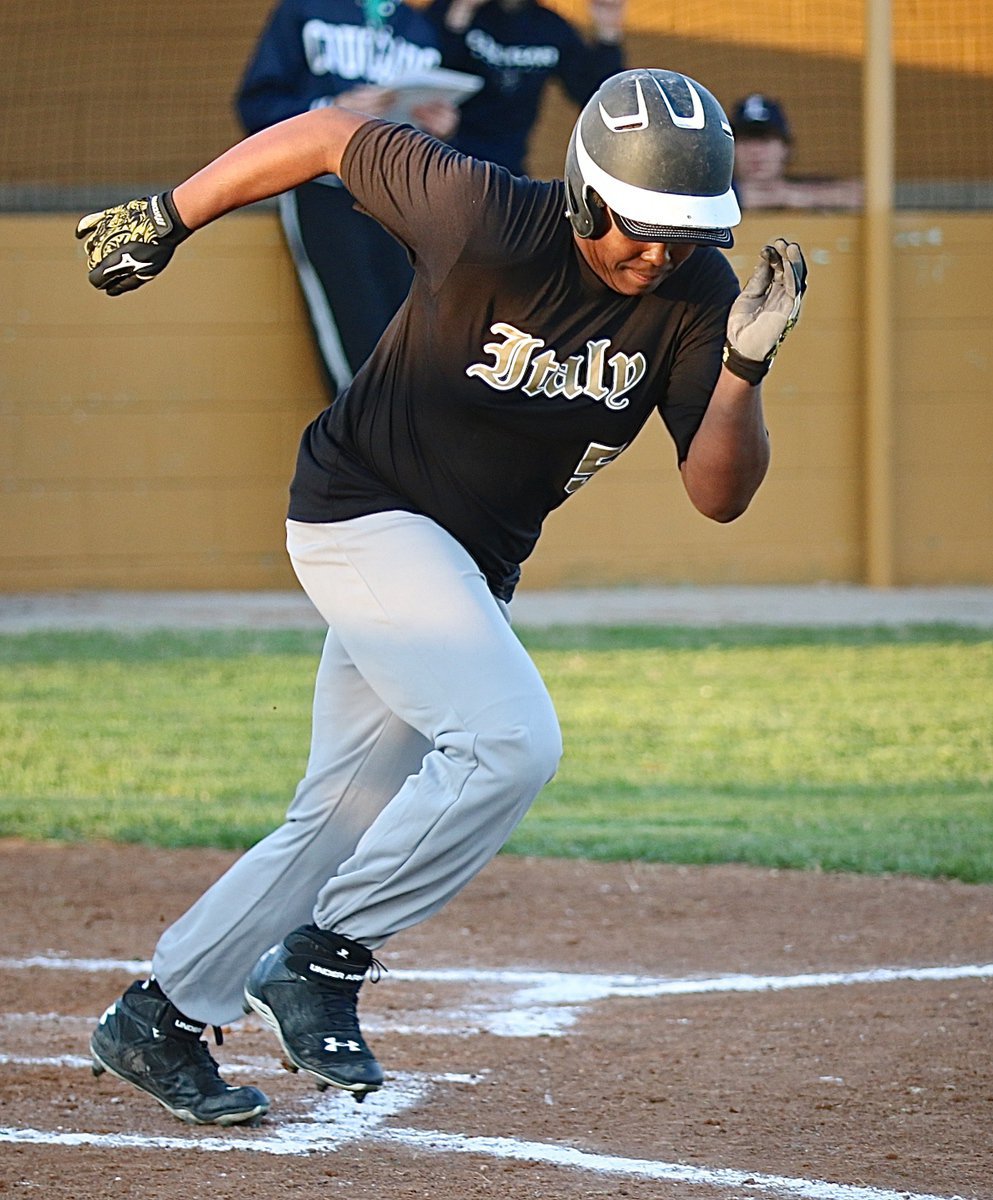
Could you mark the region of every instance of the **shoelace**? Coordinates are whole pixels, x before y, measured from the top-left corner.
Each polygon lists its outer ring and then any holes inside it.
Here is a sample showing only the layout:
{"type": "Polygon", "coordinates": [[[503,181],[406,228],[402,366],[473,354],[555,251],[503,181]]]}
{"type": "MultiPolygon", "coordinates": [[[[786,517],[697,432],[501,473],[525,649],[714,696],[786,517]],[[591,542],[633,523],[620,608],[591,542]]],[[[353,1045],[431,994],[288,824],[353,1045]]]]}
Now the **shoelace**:
{"type": "Polygon", "coordinates": [[[358,1022],[357,1005],[357,992],[348,992],[321,987],[319,992],[320,1000],[320,1009],[319,1018],[324,1029],[360,1042],[365,1046],[365,1041],[358,1022]]]}
{"type": "MultiPolygon", "coordinates": [[[[210,1053],[207,1042],[203,1040],[185,1039],[169,1039],[170,1048],[174,1058],[174,1064],[182,1063],[188,1069],[201,1073],[205,1072],[207,1078],[220,1080],[220,1070],[219,1065],[210,1053]]],[[[199,1078],[205,1078],[202,1073],[199,1078]]]]}

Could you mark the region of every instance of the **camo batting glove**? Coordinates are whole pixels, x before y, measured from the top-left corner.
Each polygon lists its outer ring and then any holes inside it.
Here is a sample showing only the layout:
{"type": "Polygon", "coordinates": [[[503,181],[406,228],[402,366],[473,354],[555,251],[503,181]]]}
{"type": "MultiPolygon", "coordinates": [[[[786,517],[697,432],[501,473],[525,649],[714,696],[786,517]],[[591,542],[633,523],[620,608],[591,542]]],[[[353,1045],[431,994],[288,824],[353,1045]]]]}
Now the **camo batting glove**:
{"type": "Polygon", "coordinates": [[[800,246],[781,238],[762,249],[759,262],[743,290],[730,309],[723,359],[727,369],[754,386],[768,373],[779,347],[798,320],[802,300],[806,287],[807,268],[800,246]]]}
{"type": "Polygon", "coordinates": [[[117,295],[136,289],[161,272],[169,262],[176,248],[192,232],[181,220],[173,202],[171,190],[159,195],[135,199],[82,218],[76,228],[76,239],[85,239],[90,284],[110,295],[117,295]]]}

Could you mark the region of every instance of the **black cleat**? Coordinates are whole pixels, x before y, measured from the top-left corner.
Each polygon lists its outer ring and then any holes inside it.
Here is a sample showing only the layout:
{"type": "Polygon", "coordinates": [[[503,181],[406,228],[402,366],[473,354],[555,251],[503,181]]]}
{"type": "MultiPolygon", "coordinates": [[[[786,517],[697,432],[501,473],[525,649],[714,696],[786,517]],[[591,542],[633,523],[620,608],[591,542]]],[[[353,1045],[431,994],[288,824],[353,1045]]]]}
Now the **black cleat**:
{"type": "Polygon", "coordinates": [[[92,1069],[95,1076],[108,1072],[148,1093],[171,1113],[187,1123],[226,1126],[255,1120],[267,1112],[269,1103],[264,1093],[252,1086],[233,1087],[225,1083],[204,1041],[199,1039],[206,1026],[183,1016],[161,993],[155,984],[135,983],[106,1010],[91,1038],[92,1069]]]}
{"type": "Polygon", "coordinates": [[[245,985],[245,1010],[258,1013],[279,1038],[290,1070],[301,1070],[315,1077],[322,1091],[329,1084],[348,1091],[359,1101],[383,1085],[383,1071],[362,1036],[357,1019],[358,990],[374,962],[371,952],[361,944],[313,926],[304,926],[290,933],[283,942],[266,951],[252,970],[245,985]]]}

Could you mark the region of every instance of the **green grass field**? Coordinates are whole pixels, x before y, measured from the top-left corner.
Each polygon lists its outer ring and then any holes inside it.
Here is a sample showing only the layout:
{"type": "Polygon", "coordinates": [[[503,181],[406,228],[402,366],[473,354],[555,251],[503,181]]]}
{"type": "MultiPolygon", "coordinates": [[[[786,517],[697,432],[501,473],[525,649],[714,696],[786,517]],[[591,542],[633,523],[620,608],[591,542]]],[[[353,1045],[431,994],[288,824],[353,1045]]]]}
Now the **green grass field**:
{"type": "MultiPolygon", "coordinates": [[[[539,798],[507,849],[518,853],[696,863],[735,861],[771,866],[946,876],[972,882],[993,882],[993,632],[930,625],[901,630],[658,629],[568,629],[521,633],[549,685],[562,721],[566,752],[560,774],[539,798]]],[[[310,694],[321,638],[313,633],[161,633],[134,636],[76,633],[0,636],[0,835],[60,839],[106,838],[166,845],[246,846],[279,822],[304,764],[308,742],[310,694]]]]}

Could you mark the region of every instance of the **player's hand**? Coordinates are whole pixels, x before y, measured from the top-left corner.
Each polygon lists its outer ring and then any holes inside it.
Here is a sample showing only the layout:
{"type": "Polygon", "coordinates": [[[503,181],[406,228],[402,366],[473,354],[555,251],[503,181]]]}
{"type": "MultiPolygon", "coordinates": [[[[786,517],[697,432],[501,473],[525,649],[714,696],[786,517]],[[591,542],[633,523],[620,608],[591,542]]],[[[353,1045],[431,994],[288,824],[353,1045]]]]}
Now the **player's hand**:
{"type": "Polygon", "coordinates": [[[724,358],[725,366],[733,373],[754,384],[766,374],[781,344],[798,319],[806,285],[807,267],[799,245],[780,238],[763,248],[759,262],[743,290],[732,306],[728,320],[724,358]]]}
{"type": "Polygon", "coordinates": [[[335,98],[336,105],[376,118],[383,117],[396,103],[396,91],[379,85],[361,84],[340,93],[335,98]]]}
{"type": "Polygon", "coordinates": [[[138,198],[82,218],[76,227],[76,238],[85,240],[90,282],[96,288],[114,296],[136,289],[161,272],[169,262],[176,247],[193,232],[183,223],[172,201],[171,191],[157,196],[138,198]]]}
{"type": "Polygon", "coordinates": [[[600,42],[617,43],[621,38],[623,30],[624,16],[627,0],[589,0],[588,8],[593,31],[600,42]]]}
{"type": "Polygon", "coordinates": [[[445,20],[445,28],[453,33],[462,33],[468,28],[479,8],[489,0],[453,0],[446,13],[445,20]]]}
{"type": "Polygon", "coordinates": [[[421,129],[439,140],[446,141],[455,133],[460,120],[460,112],[456,106],[446,100],[433,100],[412,108],[411,116],[415,124],[421,129]]]}

